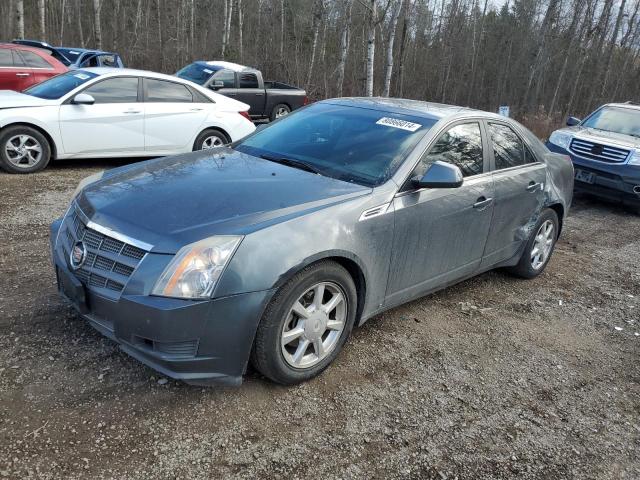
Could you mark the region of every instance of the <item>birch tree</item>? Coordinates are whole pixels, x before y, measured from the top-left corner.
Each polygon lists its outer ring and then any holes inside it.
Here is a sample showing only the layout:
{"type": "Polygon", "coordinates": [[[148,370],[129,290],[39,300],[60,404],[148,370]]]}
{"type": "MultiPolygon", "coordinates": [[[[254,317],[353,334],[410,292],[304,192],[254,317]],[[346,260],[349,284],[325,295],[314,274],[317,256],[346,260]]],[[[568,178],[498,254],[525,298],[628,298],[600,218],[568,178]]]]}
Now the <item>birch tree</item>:
{"type": "Polygon", "coordinates": [[[101,0],[93,0],[94,25],[95,42],[97,49],[103,49],[102,42],[101,17],[101,0]]]}
{"type": "Polygon", "coordinates": [[[343,96],[343,89],[345,70],[349,47],[351,31],[353,0],[347,0],[344,2],[345,20],[342,29],[340,47],[340,60],[337,69],[337,96],[343,96]]]}
{"type": "Polygon", "coordinates": [[[391,80],[394,61],[394,45],[398,20],[402,4],[397,2],[391,16],[389,28],[389,38],[387,46],[386,64],[384,86],[382,96],[389,97],[390,93],[391,80]]]}
{"type": "Polygon", "coordinates": [[[21,39],[25,38],[25,33],[24,10],[24,4],[23,0],[16,0],[15,9],[15,17],[17,32],[17,37],[21,39]]]}
{"type": "Polygon", "coordinates": [[[38,6],[39,28],[40,38],[45,41],[46,37],[46,0],[38,0],[38,6]]]}

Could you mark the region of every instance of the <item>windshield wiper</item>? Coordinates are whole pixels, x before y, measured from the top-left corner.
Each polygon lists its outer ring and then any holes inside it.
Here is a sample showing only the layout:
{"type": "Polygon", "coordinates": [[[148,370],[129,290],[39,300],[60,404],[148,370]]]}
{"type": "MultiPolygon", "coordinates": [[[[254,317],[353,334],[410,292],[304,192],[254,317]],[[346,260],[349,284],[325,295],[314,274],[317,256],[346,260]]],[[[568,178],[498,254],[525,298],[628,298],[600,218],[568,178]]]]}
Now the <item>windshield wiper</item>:
{"type": "Polygon", "coordinates": [[[313,173],[317,174],[321,174],[320,170],[308,163],[300,160],[277,156],[272,155],[268,154],[263,154],[259,157],[267,160],[300,169],[313,173]]]}

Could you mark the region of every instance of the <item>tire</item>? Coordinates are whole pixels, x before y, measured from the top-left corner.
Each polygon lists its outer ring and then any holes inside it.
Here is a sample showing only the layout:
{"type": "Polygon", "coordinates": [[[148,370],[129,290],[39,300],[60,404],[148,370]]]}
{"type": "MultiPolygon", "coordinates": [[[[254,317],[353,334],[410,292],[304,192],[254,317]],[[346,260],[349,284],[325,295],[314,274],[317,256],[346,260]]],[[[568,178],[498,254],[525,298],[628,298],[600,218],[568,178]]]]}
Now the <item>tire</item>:
{"type": "Polygon", "coordinates": [[[558,217],[555,211],[547,208],[543,210],[531,234],[521,258],[517,265],[508,269],[509,272],[517,276],[528,279],[535,278],[543,272],[551,257],[558,237],[559,227],[558,217]],[[543,258],[534,255],[534,250],[537,246],[539,252],[541,246],[540,241],[544,241],[548,248],[543,258]],[[552,230],[548,231],[548,225],[551,225],[552,230]]]}
{"type": "Polygon", "coordinates": [[[44,169],[48,164],[51,158],[51,146],[45,136],[37,130],[31,127],[19,125],[0,130],[0,167],[9,173],[22,174],[33,173],[44,169]]]}
{"type": "Polygon", "coordinates": [[[216,129],[207,129],[200,133],[194,142],[193,151],[197,151],[204,150],[221,147],[231,142],[229,138],[224,132],[216,129]],[[207,147],[205,145],[208,143],[211,145],[207,147]]]}
{"type": "Polygon", "coordinates": [[[280,288],[266,309],[258,327],[251,356],[252,365],[266,377],[279,384],[290,385],[306,381],[318,375],[332,363],[339,353],[349,336],[355,322],[357,306],[357,294],[354,282],[348,271],[334,261],[321,261],[302,270],[280,288]],[[323,307],[330,308],[328,315],[317,307],[316,298],[323,298],[323,307]],[[342,300],[332,308],[329,304],[342,294],[342,300]],[[323,286],[324,296],[317,297],[318,286],[323,286]],[[320,344],[323,351],[319,356],[317,350],[320,344]],[[289,341],[284,345],[283,335],[289,341]],[[297,304],[296,313],[292,310],[297,304]],[[342,329],[338,330],[342,321],[342,329]]]}
{"type": "Polygon", "coordinates": [[[273,109],[270,116],[270,121],[274,121],[291,113],[291,109],[288,105],[284,104],[280,103],[282,104],[277,104],[273,109]]]}

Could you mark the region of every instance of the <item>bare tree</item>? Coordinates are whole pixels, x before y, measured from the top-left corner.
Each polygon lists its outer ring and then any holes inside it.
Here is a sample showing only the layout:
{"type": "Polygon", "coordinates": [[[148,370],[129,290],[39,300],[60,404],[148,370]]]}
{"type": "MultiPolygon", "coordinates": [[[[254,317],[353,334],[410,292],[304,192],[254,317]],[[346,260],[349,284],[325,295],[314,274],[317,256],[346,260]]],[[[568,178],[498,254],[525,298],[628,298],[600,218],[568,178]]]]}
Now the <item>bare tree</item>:
{"type": "Polygon", "coordinates": [[[94,25],[95,41],[96,46],[98,49],[102,49],[102,41],[101,18],[101,0],[93,0],[94,25]]]}
{"type": "Polygon", "coordinates": [[[41,40],[46,40],[46,0],[38,0],[39,26],[39,30],[41,40]]]}
{"type": "Polygon", "coordinates": [[[344,0],[345,19],[341,33],[340,54],[340,60],[337,69],[337,96],[343,96],[343,89],[345,70],[349,47],[351,31],[350,31],[352,20],[352,16],[353,0],[344,0]]]}
{"type": "Polygon", "coordinates": [[[24,10],[24,4],[23,0],[16,0],[15,9],[15,18],[17,30],[17,34],[18,38],[24,38],[25,34],[24,10]]]}
{"type": "Polygon", "coordinates": [[[384,84],[382,96],[389,97],[390,93],[391,80],[394,61],[394,45],[398,20],[403,3],[397,2],[391,16],[389,28],[389,38],[387,46],[386,65],[384,84]]]}
{"type": "Polygon", "coordinates": [[[242,8],[242,0],[238,0],[238,38],[239,58],[241,63],[243,63],[243,20],[244,14],[242,8]]]}

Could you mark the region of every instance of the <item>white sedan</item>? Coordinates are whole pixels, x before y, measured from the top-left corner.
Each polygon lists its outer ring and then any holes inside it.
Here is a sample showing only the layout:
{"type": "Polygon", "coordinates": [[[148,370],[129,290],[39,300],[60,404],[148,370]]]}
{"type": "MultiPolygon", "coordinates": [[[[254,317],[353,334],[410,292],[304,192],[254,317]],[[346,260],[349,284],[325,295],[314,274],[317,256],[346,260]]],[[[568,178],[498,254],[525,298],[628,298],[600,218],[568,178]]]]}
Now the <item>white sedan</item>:
{"type": "Polygon", "coordinates": [[[155,157],[217,147],[241,139],[256,129],[248,115],[248,105],[215,93],[188,81],[157,73],[127,69],[89,68],[62,74],[19,93],[11,91],[0,91],[0,167],[11,173],[29,173],[44,169],[51,159],[129,157],[155,157]]]}

